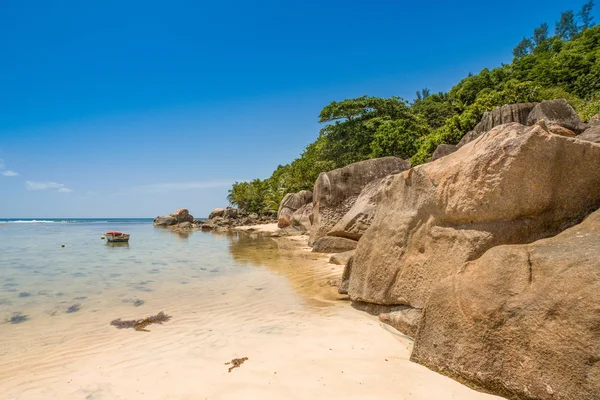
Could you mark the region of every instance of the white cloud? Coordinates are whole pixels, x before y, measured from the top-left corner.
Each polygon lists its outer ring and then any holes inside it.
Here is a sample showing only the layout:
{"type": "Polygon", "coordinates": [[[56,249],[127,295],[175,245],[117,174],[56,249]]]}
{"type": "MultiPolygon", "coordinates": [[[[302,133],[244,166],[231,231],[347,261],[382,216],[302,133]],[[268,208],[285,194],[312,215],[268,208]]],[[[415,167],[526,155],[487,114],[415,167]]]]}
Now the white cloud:
{"type": "Polygon", "coordinates": [[[16,176],[20,175],[16,172],[9,170],[7,170],[2,172],[2,174],[5,176],[16,176]]]}
{"type": "Polygon", "coordinates": [[[217,181],[195,182],[190,182],[168,183],[144,185],[134,187],[129,190],[128,193],[154,193],[161,192],[178,191],[200,189],[223,187],[231,186],[236,181],[232,180],[226,181],[217,181]]]}
{"type": "Polygon", "coordinates": [[[72,189],[66,188],[64,184],[53,182],[45,181],[47,182],[38,182],[26,181],[25,183],[27,190],[39,190],[56,189],[60,192],[65,193],[72,192],[72,189]]]}

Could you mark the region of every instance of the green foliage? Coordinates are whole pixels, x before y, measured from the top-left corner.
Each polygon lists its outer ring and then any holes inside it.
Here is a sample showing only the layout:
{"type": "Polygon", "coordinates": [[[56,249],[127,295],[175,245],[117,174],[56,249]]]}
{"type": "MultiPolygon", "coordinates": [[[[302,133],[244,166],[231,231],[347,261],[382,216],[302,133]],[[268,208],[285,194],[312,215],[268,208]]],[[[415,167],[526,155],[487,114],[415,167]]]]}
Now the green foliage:
{"type": "Polygon", "coordinates": [[[585,30],[593,26],[593,17],[591,13],[595,4],[593,0],[590,0],[582,6],[582,8],[579,14],[578,14],[580,18],[581,24],[582,24],[580,28],[581,30],[585,30]]]}
{"type": "Polygon", "coordinates": [[[564,40],[568,40],[574,37],[578,32],[578,30],[573,11],[569,10],[562,13],[560,20],[556,24],[555,31],[555,35],[559,38],[564,40]]]}
{"type": "Polygon", "coordinates": [[[590,0],[577,15],[582,26],[578,26],[573,11],[564,12],[555,28],[556,36],[548,37],[549,27],[545,22],[535,29],[531,38],[524,38],[515,49],[513,63],[490,70],[485,68],[477,74],[470,74],[446,93],[431,94],[428,89],[419,90],[412,104],[398,97],[384,98],[365,96],[331,103],[325,106],[319,115],[319,122],[324,124],[317,139],[293,162],[277,168],[269,178],[234,184],[227,197],[231,203],[250,212],[264,213],[275,211],[285,194],[305,189],[310,190],[319,174],[355,162],[371,158],[391,155],[408,159],[415,165],[427,162],[438,145],[444,143],[455,144],[480,121],[484,113],[506,104],[564,98],[576,109],[584,120],[600,112],[600,27],[594,27],[591,13],[594,3],[590,0]]]}
{"type": "Polygon", "coordinates": [[[532,51],[533,51],[533,42],[528,38],[523,38],[519,44],[513,49],[513,56],[516,58],[520,58],[528,54],[532,51]]]}

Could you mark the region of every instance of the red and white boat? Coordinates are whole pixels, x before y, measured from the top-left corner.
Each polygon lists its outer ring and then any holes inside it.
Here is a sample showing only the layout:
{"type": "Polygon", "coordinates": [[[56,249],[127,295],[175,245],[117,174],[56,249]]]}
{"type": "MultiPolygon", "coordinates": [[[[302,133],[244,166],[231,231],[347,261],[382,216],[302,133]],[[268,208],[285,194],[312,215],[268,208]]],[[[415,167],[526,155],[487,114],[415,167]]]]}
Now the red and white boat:
{"type": "Polygon", "coordinates": [[[105,232],[105,236],[108,242],[128,242],[131,235],[116,231],[105,232]]]}

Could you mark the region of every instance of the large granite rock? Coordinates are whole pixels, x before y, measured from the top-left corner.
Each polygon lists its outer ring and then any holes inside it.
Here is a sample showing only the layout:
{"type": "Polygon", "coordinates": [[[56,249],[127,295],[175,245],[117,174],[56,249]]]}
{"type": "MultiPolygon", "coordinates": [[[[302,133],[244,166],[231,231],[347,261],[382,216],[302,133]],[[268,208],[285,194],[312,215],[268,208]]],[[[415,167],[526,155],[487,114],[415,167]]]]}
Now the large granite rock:
{"type": "Polygon", "coordinates": [[[458,150],[458,146],[447,144],[439,144],[431,157],[431,161],[435,161],[436,160],[452,153],[458,150]]]}
{"type": "Polygon", "coordinates": [[[489,112],[485,112],[480,122],[476,125],[474,129],[466,134],[457,145],[459,148],[472,141],[486,132],[499,125],[516,122],[526,126],[530,112],[539,104],[537,103],[518,103],[516,104],[510,104],[495,108],[495,109],[489,112]]]}
{"type": "Polygon", "coordinates": [[[169,215],[164,215],[166,216],[160,216],[155,218],[154,221],[154,225],[157,226],[169,226],[176,225],[178,224],[177,219],[169,215]]]}
{"type": "Polygon", "coordinates": [[[306,232],[310,231],[312,225],[313,215],[313,206],[312,202],[304,205],[294,212],[291,217],[291,226],[296,228],[301,231],[306,232]]]}
{"type": "Polygon", "coordinates": [[[194,217],[189,213],[188,209],[184,208],[180,208],[171,214],[171,216],[175,218],[177,221],[177,223],[189,222],[193,222],[194,221],[194,217]]]}
{"type": "Polygon", "coordinates": [[[583,140],[584,140],[596,143],[600,143],[600,125],[596,125],[586,130],[581,134],[575,137],[578,139],[583,140]]]}
{"type": "Polygon", "coordinates": [[[572,131],[576,134],[579,134],[586,130],[588,126],[583,123],[571,105],[564,99],[554,99],[556,100],[544,101],[535,106],[529,115],[527,121],[528,125],[532,125],[541,120],[545,120],[547,124],[554,123],[572,131]]]}
{"type": "Polygon", "coordinates": [[[408,305],[415,308],[424,307],[435,284],[452,275],[467,261],[476,259],[493,246],[514,243],[526,243],[554,235],[579,221],[592,210],[600,206],[600,145],[549,133],[540,126],[528,127],[515,123],[497,127],[454,153],[438,160],[389,177],[372,224],[359,241],[349,277],[348,293],[352,300],[391,305],[408,305]]]}
{"type": "Polygon", "coordinates": [[[225,209],[223,208],[216,208],[209,214],[208,219],[212,219],[217,217],[221,217],[224,215],[225,211],[225,209]]]}
{"type": "Polygon", "coordinates": [[[278,228],[285,228],[291,225],[292,221],[292,215],[298,210],[307,204],[312,203],[313,198],[313,194],[311,191],[303,190],[297,193],[287,193],[280,204],[277,215],[278,223],[278,228]]]}
{"type": "Polygon", "coordinates": [[[313,194],[313,223],[310,234],[309,244],[326,235],[343,216],[351,209],[362,190],[369,182],[396,172],[404,171],[410,168],[410,163],[397,157],[384,157],[359,162],[334,170],[325,173],[321,173],[315,183],[313,194]]]}
{"type": "Polygon", "coordinates": [[[162,216],[154,218],[154,226],[170,226],[179,224],[185,222],[190,222],[190,223],[194,221],[194,217],[189,213],[188,209],[182,208],[177,210],[169,215],[162,216]]]}
{"type": "Polygon", "coordinates": [[[466,264],[435,289],[423,313],[411,359],[450,376],[472,383],[508,398],[529,399],[600,399],[600,211],[596,211],[581,223],[551,238],[540,240],[530,244],[498,246],[489,250],[480,258],[466,264]]]}
{"type": "Polygon", "coordinates": [[[380,178],[369,182],[363,189],[352,206],[331,229],[327,234],[329,236],[345,237],[354,240],[359,240],[370,225],[373,219],[379,201],[378,200],[381,192],[385,187],[385,180],[388,178],[380,178]]]}

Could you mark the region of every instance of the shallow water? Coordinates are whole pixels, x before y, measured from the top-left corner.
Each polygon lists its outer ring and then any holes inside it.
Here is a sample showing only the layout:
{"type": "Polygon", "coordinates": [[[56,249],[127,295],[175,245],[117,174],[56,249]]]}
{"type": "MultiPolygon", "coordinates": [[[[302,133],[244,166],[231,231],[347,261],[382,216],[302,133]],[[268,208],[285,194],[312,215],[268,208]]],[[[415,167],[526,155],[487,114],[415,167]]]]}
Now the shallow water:
{"type": "MultiPolygon", "coordinates": [[[[206,233],[177,234],[165,229],[153,228],[151,221],[115,221],[108,223],[102,220],[71,223],[60,222],[18,223],[0,223],[0,321],[23,323],[64,314],[100,312],[120,303],[138,307],[174,289],[188,291],[187,287],[200,285],[210,291],[211,281],[217,280],[234,284],[242,277],[245,282],[262,282],[273,285],[273,280],[286,266],[286,261],[281,262],[277,243],[272,240],[233,235],[217,235],[206,233]],[[100,238],[108,230],[117,230],[132,234],[129,244],[109,244],[100,238]],[[268,264],[280,270],[269,272],[268,264]]],[[[261,291],[264,285],[259,284],[254,290],[261,291]]],[[[0,324],[0,334],[6,327],[0,324]]],[[[279,284],[287,284],[278,279],[279,284]]]]}
{"type": "Polygon", "coordinates": [[[186,236],[153,227],[151,221],[87,221],[75,223],[11,223],[0,225],[0,398],[24,400],[54,398],[67,399],[289,399],[324,398],[365,399],[491,399],[408,361],[412,341],[381,327],[381,323],[369,315],[356,311],[338,295],[334,283],[341,274],[341,267],[327,264],[327,256],[313,253],[291,238],[282,239],[254,238],[244,234],[218,234],[195,232],[186,236]],[[147,326],[150,333],[110,326],[112,319],[140,319],[162,311],[173,317],[167,323],[147,326]],[[109,246],[99,237],[108,230],[120,230],[131,234],[130,245],[109,246]],[[246,363],[229,373],[226,361],[248,356],[246,363]]]}

